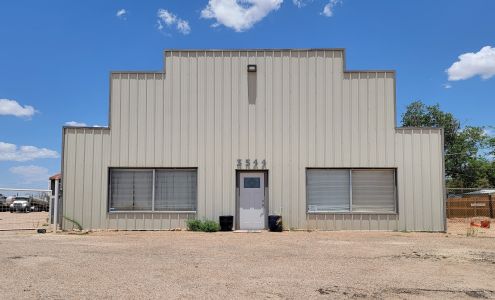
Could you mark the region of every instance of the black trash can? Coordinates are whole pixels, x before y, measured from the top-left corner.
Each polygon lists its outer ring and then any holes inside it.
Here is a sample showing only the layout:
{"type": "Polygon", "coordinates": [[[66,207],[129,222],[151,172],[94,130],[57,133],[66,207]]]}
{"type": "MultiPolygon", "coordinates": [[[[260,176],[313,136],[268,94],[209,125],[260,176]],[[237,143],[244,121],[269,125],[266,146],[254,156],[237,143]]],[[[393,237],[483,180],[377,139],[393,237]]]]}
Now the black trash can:
{"type": "Polygon", "coordinates": [[[219,216],[220,230],[223,231],[232,231],[233,227],[233,223],[234,217],[232,216],[219,216]]]}
{"type": "Polygon", "coordinates": [[[282,232],[283,228],[282,223],[282,216],[278,215],[269,215],[268,218],[268,226],[270,231],[275,232],[282,232]]]}

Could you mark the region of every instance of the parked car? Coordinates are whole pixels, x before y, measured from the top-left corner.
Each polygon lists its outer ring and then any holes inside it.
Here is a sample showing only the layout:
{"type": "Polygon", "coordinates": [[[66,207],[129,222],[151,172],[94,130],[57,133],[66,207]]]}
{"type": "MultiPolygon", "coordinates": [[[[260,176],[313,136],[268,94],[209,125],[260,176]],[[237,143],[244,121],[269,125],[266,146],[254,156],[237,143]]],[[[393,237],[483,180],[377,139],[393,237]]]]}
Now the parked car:
{"type": "Polygon", "coordinates": [[[10,211],[11,213],[16,212],[23,212],[27,213],[31,211],[31,199],[28,197],[15,197],[15,199],[10,206],[10,211]]]}

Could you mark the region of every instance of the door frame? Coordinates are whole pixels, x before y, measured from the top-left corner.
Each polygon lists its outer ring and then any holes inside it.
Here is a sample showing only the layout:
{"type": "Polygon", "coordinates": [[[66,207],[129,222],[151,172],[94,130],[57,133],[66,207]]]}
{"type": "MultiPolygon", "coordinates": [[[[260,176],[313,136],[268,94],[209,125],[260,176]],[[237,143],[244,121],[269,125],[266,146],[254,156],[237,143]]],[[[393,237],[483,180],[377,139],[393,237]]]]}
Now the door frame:
{"type": "Polygon", "coordinates": [[[236,197],[235,202],[235,229],[238,230],[240,229],[240,224],[239,220],[240,214],[240,173],[264,173],[264,211],[265,215],[264,220],[264,229],[267,229],[268,223],[269,201],[269,194],[268,190],[269,184],[268,179],[269,177],[268,170],[265,169],[261,170],[252,169],[250,170],[237,169],[236,172],[235,186],[236,194],[235,192],[236,197]]]}

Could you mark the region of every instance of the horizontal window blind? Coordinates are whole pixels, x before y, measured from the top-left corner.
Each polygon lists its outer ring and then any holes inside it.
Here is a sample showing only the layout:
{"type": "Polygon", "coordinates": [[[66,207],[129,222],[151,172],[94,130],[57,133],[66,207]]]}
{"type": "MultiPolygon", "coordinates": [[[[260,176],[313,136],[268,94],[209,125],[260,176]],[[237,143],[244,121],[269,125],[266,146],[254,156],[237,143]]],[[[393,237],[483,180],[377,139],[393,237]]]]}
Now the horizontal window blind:
{"type": "Polygon", "coordinates": [[[307,207],[308,211],[350,211],[350,175],[349,170],[331,169],[309,169],[307,172],[307,207]]]}
{"type": "Polygon", "coordinates": [[[307,211],[312,212],[337,212],[394,213],[397,211],[396,197],[396,182],[394,169],[307,169],[307,211]]]}
{"type": "Polygon", "coordinates": [[[395,174],[394,170],[352,170],[352,211],[371,212],[395,212],[395,174]]]}
{"type": "Polygon", "coordinates": [[[123,169],[114,168],[110,169],[109,206],[109,211],[195,211],[197,203],[197,170],[193,169],[123,169]]]}
{"type": "Polygon", "coordinates": [[[155,210],[162,211],[196,211],[197,187],[197,175],[195,170],[155,170],[155,210]]]}
{"type": "Polygon", "coordinates": [[[110,210],[131,211],[142,211],[151,210],[152,204],[152,195],[153,173],[151,170],[121,170],[115,169],[110,172],[111,188],[110,210]]]}

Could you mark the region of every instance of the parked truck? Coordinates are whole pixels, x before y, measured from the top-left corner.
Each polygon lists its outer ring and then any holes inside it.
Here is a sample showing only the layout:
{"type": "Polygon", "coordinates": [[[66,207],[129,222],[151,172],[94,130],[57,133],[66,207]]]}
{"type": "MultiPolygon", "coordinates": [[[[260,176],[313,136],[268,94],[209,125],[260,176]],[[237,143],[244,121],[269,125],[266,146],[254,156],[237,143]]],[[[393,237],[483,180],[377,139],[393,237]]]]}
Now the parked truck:
{"type": "Polygon", "coordinates": [[[13,200],[9,207],[10,213],[17,212],[23,212],[28,213],[34,211],[49,211],[49,199],[46,197],[19,196],[18,196],[16,196],[11,200],[13,200]]]}

